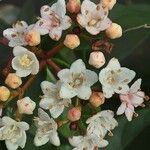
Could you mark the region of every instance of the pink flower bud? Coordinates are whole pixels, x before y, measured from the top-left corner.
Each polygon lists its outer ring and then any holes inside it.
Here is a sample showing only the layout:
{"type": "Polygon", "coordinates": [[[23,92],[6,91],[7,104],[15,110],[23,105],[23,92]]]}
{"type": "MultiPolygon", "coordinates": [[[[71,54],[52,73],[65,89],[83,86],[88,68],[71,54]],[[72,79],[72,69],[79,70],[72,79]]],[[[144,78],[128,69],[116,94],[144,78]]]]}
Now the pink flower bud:
{"type": "Polygon", "coordinates": [[[29,114],[27,115],[33,114],[33,112],[36,106],[36,103],[29,98],[30,97],[25,97],[25,98],[18,100],[17,103],[18,109],[20,114],[29,114]]]}
{"type": "Polygon", "coordinates": [[[10,88],[15,89],[19,87],[22,83],[22,82],[21,78],[14,73],[9,73],[5,81],[5,84],[9,86],[10,88]]]}
{"type": "Polygon", "coordinates": [[[25,40],[28,44],[30,46],[38,46],[36,45],[40,44],[41,40],[40,33],[36,31],[32,30],[28,32],[27,32],[25,36],[25,40]]]}
{"type": "Polygon", "coordinates": [[[75,14],[79,13],[80,9],[81,5],[80,7],[81,3],[80,5],[80,0],[69,0],[67,4],[67,10],[71,13],[77,13],[75,14]]]}
{"type": "Polygon", "coordinates": [[[109,39],[113,39],[120,38],[122,35],[122,27],[119,25],[115,23],[111,23],[113,24],[108,28],[106,29],[106,33],[107,37],[111,38],[109,39]]]}
{"type": "Polygon", "coordinates": [[[79,120],[81,116],[81,112],[80,108],[76,107],[71,108],[68,112],[68,119],[73,122],[79,120]]]}
{"type": "Polygon", "coordinates": [[[78,36],[74,34],[68,34],[65,39],[64,41],[64,45],[69,48],[72,49],[73,49],[77,48],[80,44],[80,40],[78,36]]]}
{"type": "Polygon", "coordinates": [[[92,106],[97,107],[102,106],[100,105],[104,104],[105,100],[104,94],[100,92],[93,92],[90,98],[89,102],[90,102],[92,106]]]}
{"type": "Polygon", "coordinates": [[[104,8],[108,8],[110,10],[113,8],[117,1],[115,0],[101,0],[100,2],[104,8]]]}
{"type": "Polygon", "coordinates": [[[10,96],[10,92],[8,88],[4,86],[0,86],[0,101],[4,101],[3,102],[7,101],[10,96]]]}
{"type": "Polygon", "coordinates": [[[105,58],[102,52],[98,51],[95,51],[91,53],[90,56],[89,60],[89,64],[95,67],[95,68],[99,68],[103,66],[105,63],[105,58]]]}

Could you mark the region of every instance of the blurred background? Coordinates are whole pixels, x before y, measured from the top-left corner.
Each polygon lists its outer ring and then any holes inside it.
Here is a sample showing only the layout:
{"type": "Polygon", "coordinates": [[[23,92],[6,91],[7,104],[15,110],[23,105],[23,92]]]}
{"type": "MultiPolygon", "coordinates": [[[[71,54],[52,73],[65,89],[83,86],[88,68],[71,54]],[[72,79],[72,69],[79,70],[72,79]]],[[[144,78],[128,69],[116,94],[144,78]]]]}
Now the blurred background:
{"type": "MultiPolygon", "coordinates": [[[[146,92],[147,95],[150,95],[150,29],[141,29],[134,31],[129,32],[131,33],[126,33],[122,38],[118,40],[112,41],[115,45],[112,55],[120,59],[123,67],[125,66],[134,70],[137,72],[137,77],[142,77],[143,81],[142,89],[146,92]]],[[[0,37],[2,37],[2,31],[13,23],[19,18],[26,20],[28,17],[28,23],[32,23],[34,16],[34,20],[39,14],[41,5],[47,4],[51,2],[51,0],[0,0],[0,37]]],[[[118,0],[119,4],[114,8],[110,14],[110,17],[119,24],[121,24],[123,27],[125,29],[141,25],[146,24],[146,23],[150,25],[150,0],[118,0]]],[[[150,146],[149,142],[150,138],[150,125],[145,125],[144,130],[137,135],[134,140],[132,140],[124,150],[150,150],[150,146]]],[[[1,70],[4,66],[10,53],[9,50],[6,50],[5,54],[1,54],[2,48],[4,52],[4,47],[0,46],[0,68],[1,70]]],[[[127,137],[133,136],[128,133],[127,137]]],[[[146,103],[148,109],[150,104],[146,103]]],[[[149,121],[150,119],[150,113],[149,115],[149,121]]],[[[117,148],[112,150],[118,150],[117,148]]]]}

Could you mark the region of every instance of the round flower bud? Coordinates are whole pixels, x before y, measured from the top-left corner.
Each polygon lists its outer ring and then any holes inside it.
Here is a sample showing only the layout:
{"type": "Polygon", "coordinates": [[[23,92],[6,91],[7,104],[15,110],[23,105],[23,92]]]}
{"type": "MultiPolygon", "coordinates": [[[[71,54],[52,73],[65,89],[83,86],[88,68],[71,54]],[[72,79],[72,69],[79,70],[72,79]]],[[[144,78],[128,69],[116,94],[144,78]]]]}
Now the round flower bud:
{"type": "Polygon", "coordinates": [[[90,102],[92,106],[97,107],[98,107],[103,104],[104,104],[105,100],[104,94],[101,92],[93,92],[89,100],[89,102],[90,102]]]}
{"type": "Polygon", "coordinates": [[[111,38],[109,39],[113,39],[120,38],[122,35],[122,27],[119,25],[115,23],[111,23],[113,24],[108,28],[106,29],[106,33],[107,37],[111,38]]]}
{"type": "Polygon", "coordinates": [[[67,4],[67,10],[71,13],[77,13],[75,14],[79,13],[80,9],[81,5],[80,7],[81,3],[80,5],[80,0],[69,0],[67,4]]]}
{"type": "Polygon", "coordinates": [[[0,86],[0,101],[4,101],[3,102],[7,101],[10,96],[10,92],[8,88],[4,86],[0,86]]]}
{"type": "Polygon", "coordinates": [[[78,107],[75,107],[71,108],[68,112],[68,119],[73,122],[79,120],[81,116],[81,111],[78,107]]]}
{"type": "Polygon", "coordinates": [[[103,53],[99,51],[95,51],[91,53],[90,56],[89,60],[89,64],[95,67],[95,68],[99,68],[103,66],[105,63],[105,58],[103,53]]]}
{"type": "Polygon", "coordinates": [[[9,86],[10,88],[15,89],[19,87],[22,83],[22,82],[21,78],[14,73],[9,73],[5,81],[5,84],[9,86]]]}
{"type": "Polygon", "coordinates": [[[18,100],[17,103],[18,109],[20,114],[29,114],[27,115],[33,114],[33,112],[36,106],[36,103],[29,98],[30,97],[25,97],[25,98],[18,100]]]}
{"type": "Polygon", "coordinates": [[[108,8],[110,10],[113,8],[117,1],[115,0],[101,0],[100,2],[104,8],[108,8]]]}
{"type": "Polygon", "coordinates": [[[69,34],[67,35],[66,36],[66,37],[64,41],[64,45],[69,48],[72,49],[73,49],[77,48],[80,44],[80,40],[78,36],[74,34],[69,34]]]}
{"type": "Polygon", "coordinates": [[[40,44],[41,40],[40,33],[36,31],[32,30],[28,32],[25,34],[25,40],[28,44],[30,46],[38,46],[36,45],[40,44]]]}

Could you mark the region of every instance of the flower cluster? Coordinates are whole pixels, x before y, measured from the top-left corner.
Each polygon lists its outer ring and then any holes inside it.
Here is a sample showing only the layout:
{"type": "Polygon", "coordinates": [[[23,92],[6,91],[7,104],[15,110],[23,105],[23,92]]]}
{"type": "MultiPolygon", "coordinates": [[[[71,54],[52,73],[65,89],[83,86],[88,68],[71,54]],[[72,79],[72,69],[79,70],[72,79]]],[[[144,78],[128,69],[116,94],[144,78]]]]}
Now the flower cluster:
{"type": "Polygon", "coordinates": [[[12,119],[1,112],[0,127],[0,140],[5,140],[6,146],[8,150],[17,150],[19,147],[24,148],[26,143],[26,132],[29,128],[29,124],[23,121],[23,115],[34,115],[34,124],[36,128],[34,140],[35,146],[41,146],[49,142],[55,146],[61,146],[61,141],[58,130],[61,126],[65,127],[68,123],[70,126],[70,130],[76,130],[78,134],[67,137],[69,142],[74,147],[74,150],[93,150],[105,147],[110,143],[106,139],[106,135],[113,135],[113,131],[118,125],[117,119],[115,119],[115,112],[108,110],[104,110],[98,109],[104,104],[106,100],[118,93],[121,104],[116,113],[116,115],[122,115],[124,112],[128,121],[131,121],[133,117],[138,115],[135,112],[135,108],[139,106],[143,106],[145,94],[140,88],[142,79],[139,79],[133,83],[131,87],[129,87],[130,82],[135,78],[136,73],[132,70],[121,66],[118,59],[113,58],[108,62],[107,66],[103,67],[106,62],[105,56],[101,50],[105,46],[107,50],[111,49],[111,45],[108,41],[100,40],[96,36],[95,40],[98,43],[93,43],[94,46],[88,60],[77,59],[71,64],[69,68],[62,69],[58,64],[54,62],[52,58],[64,47],[74,50],[80,46],[82,34],[81,30],[85,30],[92,35],[89,39],[97,35],[101,35],[101,31],[105,31],[107,39],[114,39],[122,37],[122,30],[121,26],[111,21],[109,17],[109,12],[115,4],[117,0],[101,0],[100,3],[96,4],[89,0],[83,0],[82,4],[79,0],[69,0],[66,5],[65,0],[59,0],[51,6],[47,5],[41,7],[41,14],[37,21],[33,24],[29,25],[24,21],[17,21],[12,28],[6,29],[3,33],[4,37],[9,41],[8,46],[13,47],[13,53],[14,57],[11,61],[11,67],[6,68],[5,75],[5,86],[0,86],[0,109],[3,110],[11,100],[18,98],[16,105],[15,119],[12,119]],[[55,76],[55,82],[48,80],[42,81],[40,85],[43,95],[39,97],[41,101],[36,101],[35,96],[32,101],[29,96],[25,96],[26,92],[34,79],[36,79],[38,73],[44,69],[46,70],[50,65],[50,70],[54,70],[53,76],[55,76]],[[45,35],[49,35],[50,38],[56,42],[63,38],[63,42],[59,44],[48,52],[43,50],[41,44],[45,40],[41,40],[45,35]],[[85,109],[92,109],[92,113],[86,115],[88,117],[83,119],[83,115],[85,109]],[[38,117],[35,110],[39,104],[38,117]],[[79,125],[84,119],[84,126],[79,125]],[[69,29],[67,34],[63,31],[69,29]],[[77,28],[74,24],[78,24],[77,28]],[[75,28],[79,30],[76,32],[75,28]],[[92,67],[95,69],[90,70],[92,67]],[[65,36],[62,36],[63,32],[65,36]]]}

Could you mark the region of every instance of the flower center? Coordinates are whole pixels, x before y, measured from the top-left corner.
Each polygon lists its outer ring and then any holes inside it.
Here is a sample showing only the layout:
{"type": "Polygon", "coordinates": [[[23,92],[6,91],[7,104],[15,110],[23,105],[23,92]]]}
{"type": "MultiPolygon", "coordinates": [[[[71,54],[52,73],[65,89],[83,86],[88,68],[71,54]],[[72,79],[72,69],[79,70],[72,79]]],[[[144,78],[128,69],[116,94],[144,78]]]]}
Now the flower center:
{"type": "Polygon", "coordinates": [[[114,85],[117,81],[117,77],[118,77],[117,73],[111,70],[112,71],[108,72],[107,83],[111,85],[114,85]]]}
{"type": "Polygon", "coordinates": [[[76,74],[72,74],[72,80],[73,78],[72,82],[69,83],[70,86],[74,88],[80,87],[83,83],[85,79],[83,74],[82,73],[78,73],[76,74]]]}
{"type": "Polygon", "coordinates": [[[93,19],[88,22],[88,25],[91,26],[95,27],[97,24],[101,19],[99,18],[95,19],[93,19]]]}
{"type": "Polygon", "coordinates": [[[18,59],[19,63],[22,67],[26,69],[30,67],[33,63],[33,60],[26,54],[23,55],[23,56],[18,59]]]}
{"type": "Polygon", "coordinates": [[[52,17],[51,20],[52,21],[51,25],[52,27],[56,27],[60,26],[60,22],[61,24],[59,17],[59,16],[54,13],[52,13],[51,16],[52,17]]]}

